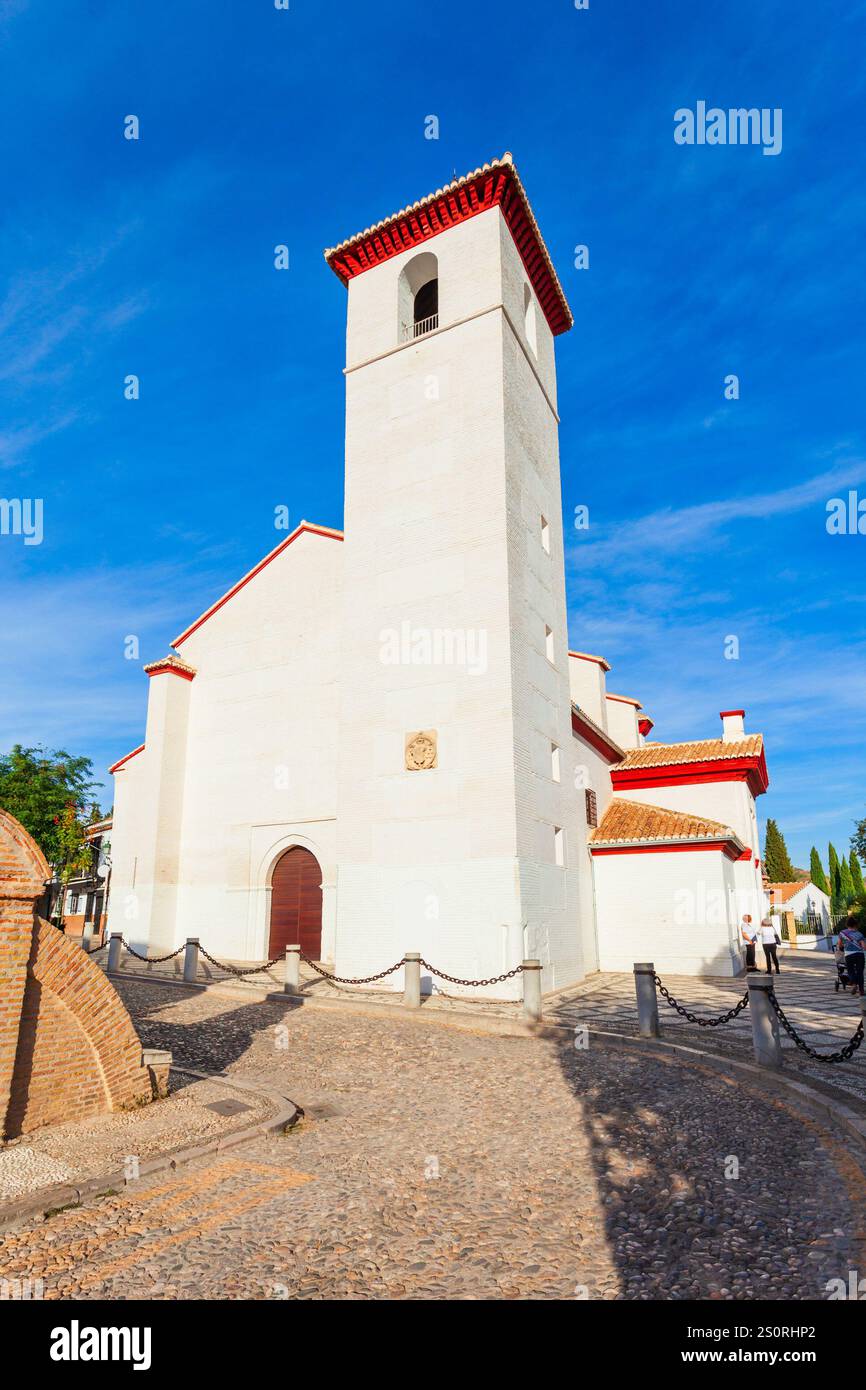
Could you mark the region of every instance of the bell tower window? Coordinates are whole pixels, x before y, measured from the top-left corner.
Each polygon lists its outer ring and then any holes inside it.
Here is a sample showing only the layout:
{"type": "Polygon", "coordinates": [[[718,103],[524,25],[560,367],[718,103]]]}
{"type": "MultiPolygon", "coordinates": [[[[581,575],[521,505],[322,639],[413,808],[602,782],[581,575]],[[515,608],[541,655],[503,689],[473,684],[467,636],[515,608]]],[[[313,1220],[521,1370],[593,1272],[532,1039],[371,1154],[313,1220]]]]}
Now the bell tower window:
{"type": "Polygon", "coordinates": [[[398,284],[399,334],[401,342],[408,342],[434,331],[439,325],[439,294],[438,261],[436,255],[430,252],[422,252],[410,260],[402,269],[398,284]]]}

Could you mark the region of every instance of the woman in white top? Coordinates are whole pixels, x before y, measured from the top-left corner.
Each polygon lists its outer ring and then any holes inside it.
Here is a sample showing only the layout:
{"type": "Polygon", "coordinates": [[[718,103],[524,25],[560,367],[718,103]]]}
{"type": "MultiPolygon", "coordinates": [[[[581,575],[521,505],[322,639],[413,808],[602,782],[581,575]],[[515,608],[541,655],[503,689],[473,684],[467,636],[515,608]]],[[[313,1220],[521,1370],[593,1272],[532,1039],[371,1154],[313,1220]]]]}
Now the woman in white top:
{"type": "Polygon", "coordinates": [[[781,944],[780,939],[772,923],[769,918],[763,918],[760,929],[760,937],[766,961],[766,973],[772,974],[772,966],[775,965],[775,971],[777,975],[781,972],[777,955],[777,946],[781,944]]]}

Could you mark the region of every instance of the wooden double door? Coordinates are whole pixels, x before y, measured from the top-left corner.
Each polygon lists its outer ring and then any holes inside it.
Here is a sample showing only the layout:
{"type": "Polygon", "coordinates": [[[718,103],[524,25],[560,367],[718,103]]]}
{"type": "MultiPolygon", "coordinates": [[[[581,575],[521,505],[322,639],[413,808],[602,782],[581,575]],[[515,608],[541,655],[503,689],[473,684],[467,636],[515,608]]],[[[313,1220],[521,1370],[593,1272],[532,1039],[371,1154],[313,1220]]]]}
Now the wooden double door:
{"type": "Polygon", "coordinates": [[[299,944],[304,954],[317,962],[321,957],[322,884],[322,873],[318,861],[310,851],[299,845],[287,850],[278,861],[272,874],[269,949],[268,954],[271,959],[283,953],[287,945],[299,944]]]}

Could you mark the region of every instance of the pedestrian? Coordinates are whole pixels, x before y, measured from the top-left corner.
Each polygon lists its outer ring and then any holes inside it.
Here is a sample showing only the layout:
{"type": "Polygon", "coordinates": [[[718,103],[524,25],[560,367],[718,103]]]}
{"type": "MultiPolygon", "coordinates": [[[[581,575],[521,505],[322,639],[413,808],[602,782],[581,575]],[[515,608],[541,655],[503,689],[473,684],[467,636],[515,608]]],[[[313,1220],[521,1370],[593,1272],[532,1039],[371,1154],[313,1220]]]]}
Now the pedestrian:
{"type": "Polygon", "coordinates": [[[760,936],[766,963],[766,973],[771,974],[774,964],[776,975],[780,974],[780,968],[777,955],[777,947],[782,943],[769,917],[762,919],[760,931],[760,936]]]}
{"type": "Polygon", "coordinates": [[[741,941],[745,947],[746,957],[746,972],[752,972],[757,970],[756,959],[756,950],[757,934],[752,926],[752,918],[750,914],[744,914],[741,925],[741,941]]]}
{"type": "Polygon", "coordinates": [[[866,964],[866,939],[857,927],[852,923],[840,930],[838,943],[844,952],[845,962],[845,968],[853,987],[854,993],[864,996],[864,964],[866,964]]]}

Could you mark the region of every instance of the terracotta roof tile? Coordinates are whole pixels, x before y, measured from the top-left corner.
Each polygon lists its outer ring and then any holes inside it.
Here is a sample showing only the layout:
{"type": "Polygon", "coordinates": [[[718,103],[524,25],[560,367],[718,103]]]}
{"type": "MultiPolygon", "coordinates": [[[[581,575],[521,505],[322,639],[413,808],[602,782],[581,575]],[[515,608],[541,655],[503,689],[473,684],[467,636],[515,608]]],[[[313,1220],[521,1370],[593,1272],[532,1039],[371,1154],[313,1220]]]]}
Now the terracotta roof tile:
{"type": "Polygon", "coordinates": [[[597,846],[609,844],[699,841],[738,841],[734,831],[722,823],[685,812],[674,812],[649,803],[636,802],[615,796],[609,804],[598,827],[591,834],[590,843],[597,846]]]}
{"type": "Polygon", "coordinates": [[[798,892],[808,886],[813,886],[810,879],[779,883],[766,882],[767,890],[771,893],[776,901],[782,903],[789,901],[798,892]]]}
{"type": "Polygon", "coordinates": [[[733,741],[725,741],[720,738],[693,742],[665,744],[651,742],[629,751],[617,770],[632,768],[666,766],[682,763],[712,761],[760,756],[763,749],[763,735],[756,734],[733,741]]]}

